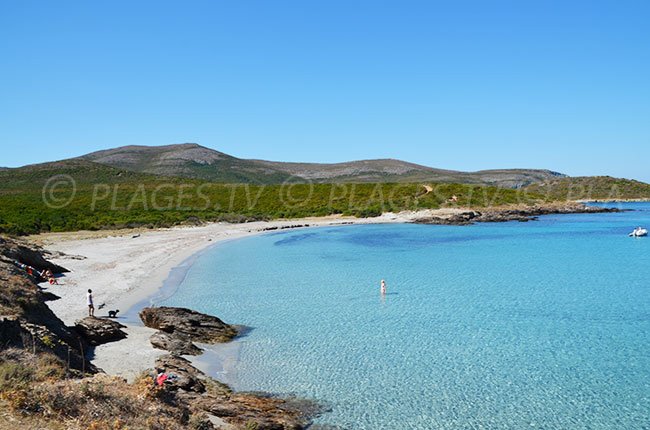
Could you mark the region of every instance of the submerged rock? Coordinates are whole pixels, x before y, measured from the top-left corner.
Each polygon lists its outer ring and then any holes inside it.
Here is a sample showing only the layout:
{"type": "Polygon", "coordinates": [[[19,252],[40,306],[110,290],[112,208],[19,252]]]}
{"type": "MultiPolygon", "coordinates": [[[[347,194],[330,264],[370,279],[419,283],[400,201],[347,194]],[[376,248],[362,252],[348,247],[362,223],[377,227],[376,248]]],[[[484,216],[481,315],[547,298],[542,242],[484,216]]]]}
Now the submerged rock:
{"type": "Polygon", "coordinates": [[[98,345],[123,339],[127,337],[126,333],[122,330],[125,326],[115,321],[107,319],[92,317],[87,317],[75,322],[75,327],[79,334],[92,345],[98,345]]]}
{"type": "Polygon", "coordinates": [[[224,322],[218,318],[210,315],[200,313],[186,308],[166,307],[147,307],[142,310],[139,315],[145,326],[163,331],[181,339],[189,339],[193,341],[208,343],[221,343],[231,341],[238,333],[237,328],[224,322]]]}

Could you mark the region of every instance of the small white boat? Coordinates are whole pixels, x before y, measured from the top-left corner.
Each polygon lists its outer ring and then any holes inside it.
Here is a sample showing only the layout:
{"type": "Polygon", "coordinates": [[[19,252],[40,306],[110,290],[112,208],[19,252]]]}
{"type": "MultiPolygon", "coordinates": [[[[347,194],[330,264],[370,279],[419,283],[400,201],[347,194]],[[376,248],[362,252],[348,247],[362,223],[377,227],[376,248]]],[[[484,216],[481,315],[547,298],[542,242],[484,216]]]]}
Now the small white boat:
{"type": "Polygon", "coordinates": [[[631,237],[640,237],[647,236],[648,234],[648,230],[644,228],[638,227],[628,235],[631,237]]]}

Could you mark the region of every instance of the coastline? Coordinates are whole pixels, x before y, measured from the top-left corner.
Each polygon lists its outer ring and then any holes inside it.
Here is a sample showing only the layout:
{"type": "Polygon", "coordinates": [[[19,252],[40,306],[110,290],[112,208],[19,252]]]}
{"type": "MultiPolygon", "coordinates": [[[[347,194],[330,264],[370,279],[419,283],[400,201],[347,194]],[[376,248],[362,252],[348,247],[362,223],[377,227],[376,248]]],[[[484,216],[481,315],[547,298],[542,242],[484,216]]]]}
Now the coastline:
{"type": "MultiPolygon", "coordinates": [[[[213,223],[195,227],[176,227],[167,229],[58,233],[51,233],[28,237],[30,241],[40,245],[51,254],[50,260],[69,269],[69,273],[59,279],[60,285],[41,284],[43,288],[60,298],[46,303],[51,309],[66,325],[74,325],[75,321],[86,316],[85,293],[88,288],[93,290],[96,307],[95,315],[99,317],[107,316],[108,310],[121,309],[117,321],[125,325],[126,339],[97,346],[92,355],[91,362],[110,375],[123,377],[130,381],[142,372],[154,366],[154,360],[167,352],[156,349],[149,343],[149,337],[157,331],[146,327],[139,321],[137,314],[141,308],[150,305],[151,301],[165,294],[166,286],[175,289],[182,280],[194,260],[209,248],[224,242],[280,229],[399,222],[405,222],[401,217],[388,216],[373,218],[323,217],[237,224],[213,223]]],[[[199,367],[202,360],[196,360],[199,367]]]]}
{"type": "MultiPolygon", "coordinates": [[[[283,229],[368,224],[413,223],[465,225],[475,222],[525,221],[541,214],[607,211],[573,203],[565,206],[552,205],[530,209],[515,206],[485,210],[481,213],[468,208],[447,208],[384,214],[373,218],[360,218],[336,216],[254,222],[238,224],[219,223],[148,230],[86,231],[63,233],[49,233],[28,237],[30,241],[42,246],[50,255],[49,260],[71,270],[60,281],[62,285],[41,285],[48,291],[61,298],[47,303],[51,310],[69,327],[86,315],[85,293],[88,288],[93,290],[96,306],[96,317],[107,316],[108,310],[121,309],[117,320],[126,326],[127,339],[101,345],[94,349],[92,363],[109,374],[132,380],[143,371],[152,367],[155,360],[166,352],[153,348],[148,339],[156,331],[146,327],[140,322],[137,312],[179,285],[196,258],[213,246],[227,241],[283,229]]],[[[195,360],[198,367],[204,367],[205,360],[195,360]]],[[[234,325],[238,321],[227,321],[234,325]]]]}

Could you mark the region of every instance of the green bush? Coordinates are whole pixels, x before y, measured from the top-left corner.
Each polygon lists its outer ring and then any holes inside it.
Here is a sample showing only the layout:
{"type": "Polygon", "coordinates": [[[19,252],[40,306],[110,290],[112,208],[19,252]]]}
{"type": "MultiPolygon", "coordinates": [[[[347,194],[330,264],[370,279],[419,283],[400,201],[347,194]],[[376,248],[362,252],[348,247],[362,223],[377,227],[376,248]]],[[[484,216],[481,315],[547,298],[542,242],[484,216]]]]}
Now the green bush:
{"type": "Polygon", "coordinates": [[[543,201],[544,196],[532,192],[522,193],[516,190],[474,185],[452,184],[430,184],[431,191],[419,183],[358,183],[270,185],[230,184],[203,182],[195,180],[144,175],[103,166],[83,164],[61,168],[23,169],[0,172],[0,232],[18,235],[48,232],[170,226],[185,223],[189,220],[238,222],[344,214],[362,217],[373,217],[387,211],[413,210],[448,206],[453,195],[457,197],[456,205],[476,207],[543,201]],[[51,177],[63,173],[75,178],[75,188],[60,187],[53,190],[44,189],[51,177]],[[71,196],[69,203],[61,206],[46,204],[45,200],[64,203],[71,196]]]}
{"type": "Polygon", "coordinates": [[[11,361],[3,361],[0,365],[0,392],[8,390],[14,390],[21,389],[28,386],[34,379],[34,370],[22,363],[11,361]]]}

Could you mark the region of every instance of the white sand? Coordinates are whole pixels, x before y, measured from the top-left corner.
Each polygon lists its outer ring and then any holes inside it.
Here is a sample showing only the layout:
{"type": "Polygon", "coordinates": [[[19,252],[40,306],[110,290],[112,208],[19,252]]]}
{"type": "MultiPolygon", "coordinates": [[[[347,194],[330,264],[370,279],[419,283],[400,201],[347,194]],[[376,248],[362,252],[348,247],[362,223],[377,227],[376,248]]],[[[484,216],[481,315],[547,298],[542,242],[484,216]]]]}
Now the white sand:
{"type": "MultiPolygon", "coordinates": [[[[120,309],[122,314],[133,306],[154,295],[174,268],[194,254],[218,242],[260,233],[271,227],[284,227],[294,225],[324,226],[354,223],[391,223],[407,221],[416,214],[410,213],[396,214],[386,214],[377,218],[362,219],[338,217],[328,217],[238,224],[214,223],[196,227],[184,227],[150,230],[125,230],[106,232],[90,232],[56,233],[34,236],[29,238],[54,254],[53,262],[71,270],[60,281],[62,285],[42,285],[61,299],[47,303],[56,315],[69,325],[87,315],[86,291],[92,288],[96,310],[95,316],[106,316],[109,310],[120,309]],[[100,304],[106,305],[101,310],[97,309],[100,304]]],[[[144,370],[152,367],[156,357],[165,352],[153,349],[147,338],[155,331],[135,324],[127,324],[128,339],[99,346],[95,350],[93,362],[109,374],[122,376],[130,379],[144,370]]]]}
{"type": "MultiPolygon", "coordinates": [[[[463,211],[465,209],[439,209],[395,214],[387,213],[380,217],[360,219],[337,216],[239,224],[213,223],[196,227],[179,227],[167,229],[143,230],[124,230],[104,232],[49,233],[29,238],[54,254],[53,262],[71,270],[60,281],[62,285],[42,285],[61,299],[47,302],[52,311],[68,325],[73,325],[75,321],[87,316],[86,291],[92,288],[96,307],[95,316],[107,316],[108,310],[120,309],[122,314],[137,304],[154,295],[174,268],[194,254],[221,241],[239,238],[260,233],[271,227],[283,227],[297,225],[321,226],[351,224],[402,223],[417,217],[432,216],[446,217],[463,211]],[[97,309],[101,303],[105,306],[101,309],[97,309]]],[[[156,357],[166,352],[152,348],[148,338],[155,331],[138,324],[127,324],[127,339],[102,345],[95,349],[93,363],[111,375],[118,375],[130,379],[145,370],[152,368],[156,357]]]]}

